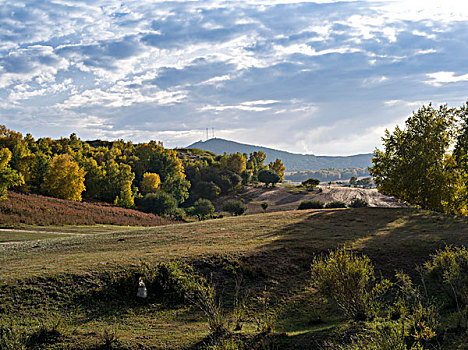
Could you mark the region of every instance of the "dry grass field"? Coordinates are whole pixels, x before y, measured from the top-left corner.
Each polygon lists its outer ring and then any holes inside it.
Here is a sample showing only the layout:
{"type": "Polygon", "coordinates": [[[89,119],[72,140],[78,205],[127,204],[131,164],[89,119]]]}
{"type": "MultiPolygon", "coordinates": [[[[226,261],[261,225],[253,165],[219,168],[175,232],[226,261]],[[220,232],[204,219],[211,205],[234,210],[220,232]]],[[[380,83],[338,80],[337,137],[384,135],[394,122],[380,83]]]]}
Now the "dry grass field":
{"type": "Polygon", "coordinates": [[[107,297],[93,298],[94,292],[107,290],[112,276],[126,275],[142,263],[149,264],[179,260],[192,265],[198,273],[213,279],[227,311],[232,303],[235,276],[244,275],[244,289],[249,290],[248,307],[250,314],[242,331],[243,337],[255,333],[255,320],[261,314],[259,304],[267,293],[277,319],[274,336],[276,349],[319,349],[318,344],[343,325],[344,320],[332,305],[313,306],[310,301],[309,268],[313,257],[345,244],[349,248],[369,256],[379,273],[392,279],[395,270],[402,270],[413,276],[417,275],[414,268],[427,260],[432,253],[446,245],[468,245],[468,219],[409,209],[381,208],[341,209],[290,211],[226,218],[193,223],[123,230],[107,233],[45,239],[0,245],[0,315],[13,320],[20,328],[29,329],[60,320],[60,336],[43,348],[70,349],[103,349],[110,333],[115,335],[114,347],[124,349],[194,349],[205,341],[208,334],[206,319],[198,309],[186,303],[170,303],[157,299],[150,302],[107,297]],[[316,319],[317,308],[324,311],[319,323],[316,319]]]}

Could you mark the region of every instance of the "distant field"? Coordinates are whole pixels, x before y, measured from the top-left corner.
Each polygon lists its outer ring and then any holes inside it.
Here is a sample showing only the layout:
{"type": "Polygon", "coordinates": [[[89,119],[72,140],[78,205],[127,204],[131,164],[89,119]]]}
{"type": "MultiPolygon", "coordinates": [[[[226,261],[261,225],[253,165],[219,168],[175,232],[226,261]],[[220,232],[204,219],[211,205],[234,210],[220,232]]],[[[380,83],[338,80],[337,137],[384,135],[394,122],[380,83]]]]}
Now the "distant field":
{"type": "MultiPolygon", "coordinates": [[[[211,220],[202,222],[126,230],[118,232],[47,239],[40,241],[0,245],[0,313],[11,315],[20,325],[36,325],[39,319],[54,321],[58,317],[64,321],[61,338],[47,348],[96,349],[103,343],[103,330],[111,328],[116,331],[122,349],[194,349],[193,345],[204,340],[208,333],[206,319],[195,307],[185,304],[147,303],[102,299],[83,303],[81,294],[93,298],[90,291],[107,286],[109,273],[116,276],[137,266],[142,262],[150,263],[159,261],[182,260],[194,265],[199,272],[214,279],[226,306],[232,305],[233,269],[240,269],[245,277],[245,285],[250,291],[249,305],[254,315],[258,315],[257,301],[265,289],[270,293],[272,305],[279,310],[276,331],[278,335],[278,349],[306,349],[332,334],[344,320],[334,308],[324,310],[327,315],[319,324],[313,323],[313,312],[308,298],[309,268],[313,256],[345,244],[350,248],[369,256],[379,272],[391,278],[397,268],[415,276],[415,266],[426,261],[431,253],[447,244],[468,245],[468,220],[465,216],[456,218],[417,210],[386,208],[366,208],[279,212],[211,220]]],[[[243,331],[246,335],[255,331],[255,318],[249,318],[243,331]]]]}
{"type": "Polygon", "coordinates": [[[99,204],[71,201],[31,194],[18,193],[10,191],[6,200],[0,201],[0,227],[23,227],[29,225],[94,225],[98,224],[107,225],[134,226],[155,226],[170,223],[170,221],[152,214],[149,214],[134,210],[121,208],[103,204],[99,204]]]}

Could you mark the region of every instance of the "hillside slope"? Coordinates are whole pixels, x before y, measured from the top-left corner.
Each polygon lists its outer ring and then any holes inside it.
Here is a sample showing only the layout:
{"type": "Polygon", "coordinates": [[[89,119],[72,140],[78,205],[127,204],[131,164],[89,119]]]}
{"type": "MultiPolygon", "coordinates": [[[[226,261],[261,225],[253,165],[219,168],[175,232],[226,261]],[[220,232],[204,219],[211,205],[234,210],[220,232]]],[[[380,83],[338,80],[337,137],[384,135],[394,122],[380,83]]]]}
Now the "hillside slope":
{"type": "Polygon", "coordinates": [[[7,227],[15,226],[23,224],[30,225],[87,225],[104,224],[130,226],[155,226],[170,223],[170,221],[155,215],[134,210],[117,207],[105,204],[78,202],[32,194],[18,193],[9,190],[7,199],[0,202],[0,226],[7,227]]]}
{"type": "Polygon", "coordinates": [[[195,148],[210,151],[219,154],[240,152],[248,154],[257,151],[261,151],[267,154],[266,162],[268,163],[278,158],[282,160],[285,166],[287,171],[319,170],[325,168],[335,168],[340,169],[354,167],[367,167],[371,165],[372,154],[361,154],[349,156],[317,156],[310,154],[297,154],[265,147],[250,145],[222,139],[218,138],[214,138],[206,141],[198,141],[185,148],[195,148]]]}

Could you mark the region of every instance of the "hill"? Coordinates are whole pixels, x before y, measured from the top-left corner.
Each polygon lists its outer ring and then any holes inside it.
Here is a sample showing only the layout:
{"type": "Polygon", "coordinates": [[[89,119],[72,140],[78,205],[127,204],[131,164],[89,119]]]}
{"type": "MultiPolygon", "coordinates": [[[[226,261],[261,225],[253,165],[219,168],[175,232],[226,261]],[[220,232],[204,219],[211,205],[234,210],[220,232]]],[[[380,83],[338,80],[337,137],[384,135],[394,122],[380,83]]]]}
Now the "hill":
{"type": "MultiPolygon", "coordinates": [[[[263,342],[247,349],[325,349],[328,342],[338,339],[340,332],[355,334],[359,323],[350,324],[336,306],[314,298],[314,292],[310,290],[310,265],[314,257],[344,244],[359,254],[365,253],[376,267],[378,275],[394,276],[395,270],[407,272],[414,277],[418,275],[414,267],[428,260],[430,254],[447,244],[468,245],[468,222],[466,217],[454,217],[409,209],[365,208],[295,211],[261,214],[134,230],[118,233],[53,239],[0,246],[0,317],[7,326],[19,321],[15,334],[19,337],[25,333],[43,349],[205,349],[210,340],[206,318],[201,311],[155,285],[148,284],[148,300],[139,300],[136,296],[139,275],[160,271],[155,277],[175,283],[166,276],[172,272],[156,266],[174,266],[174,261],[189,263],[197,272],[212,280],[227,312],[232,308],[236,277],[242,276],[242,290],[248,291],[247,308],[240,337],[248,341],[263,342]],[[262,321],[262,305],[275,315],[275,333],[257,336],[257,320],[262,321]]],[[[464,329],[440,340],[443,349],[456,349],[467,343],[464,329]]],[[[168,289],[172,294],[178,290],[168,289]]]]}
{"type": "Polygon", "coordinates": [[[325,168],[334,168],[339,169],[355,167],[360,168],[367,167],[371,165],[372,154],[361,154],[349,156],[317,156],[310,154],[297,154],[270,148],[240,143],[218,138],[213,138],[206,141],[198,141],[185,148],[193,148],[210,151],[217,154],[231,153],[235,153],[239,152],[248,154],[257,151],[262,151],[267,155],[266,162],[268,163],[278,158],[282,160],[285,166],[287,171],[294,171],[317,170],[325,168]]]}

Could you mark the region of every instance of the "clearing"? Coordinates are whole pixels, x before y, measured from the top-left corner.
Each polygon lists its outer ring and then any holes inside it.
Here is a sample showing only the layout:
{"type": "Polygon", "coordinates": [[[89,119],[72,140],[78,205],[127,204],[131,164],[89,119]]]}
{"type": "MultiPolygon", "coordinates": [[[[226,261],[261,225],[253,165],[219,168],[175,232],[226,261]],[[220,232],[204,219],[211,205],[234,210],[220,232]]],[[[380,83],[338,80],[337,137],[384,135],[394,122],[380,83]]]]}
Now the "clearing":
{"type": "Polygon", "coordinates": [[[333,305],[318,307],[324,315],[317,319],[317,307],[311,304],[309,285],[309,267],[314,256],[343,245],[369,256],[379,272],[390,278],[397,269],[416,276],[414,268],[427,260],[429,255],[447,244],[468,245],[468,219],[403,208],[364,208],[360,209],[340,209],[289,211],[225,218],[193,223],[124,230],[117,232],[39,240],[0,246],[0,318],[8,316],[24,329],[36,329],[41,325],[61,321],[57,337],[43,349],[103,349],[110,332],[115,335],[120,349],[195,349],[209,338],[206,318],[197,308],[186,303],[168,303],[163,300],[142,301],[135,298],[137,284],[129,292],[132,298],[106,297],[107,293],[119,296],[123,288],[112,289],[119,276],[126,276],[141,264],[179,260],[192,264],[196,270],[214,281],[226,307],[231,307],[235,276],[244,275],[244,288],[250,291],[248,302],[249,315],[246,319],[243,334],[254,334],[259,312],[258,302],[266,290],[271,299],[271,307],[277,315],[276,332],[273,336],[277,349],[319,349],[322,343],[334,335],[333,331],[344,324],[344,319],[333,305]]]}

